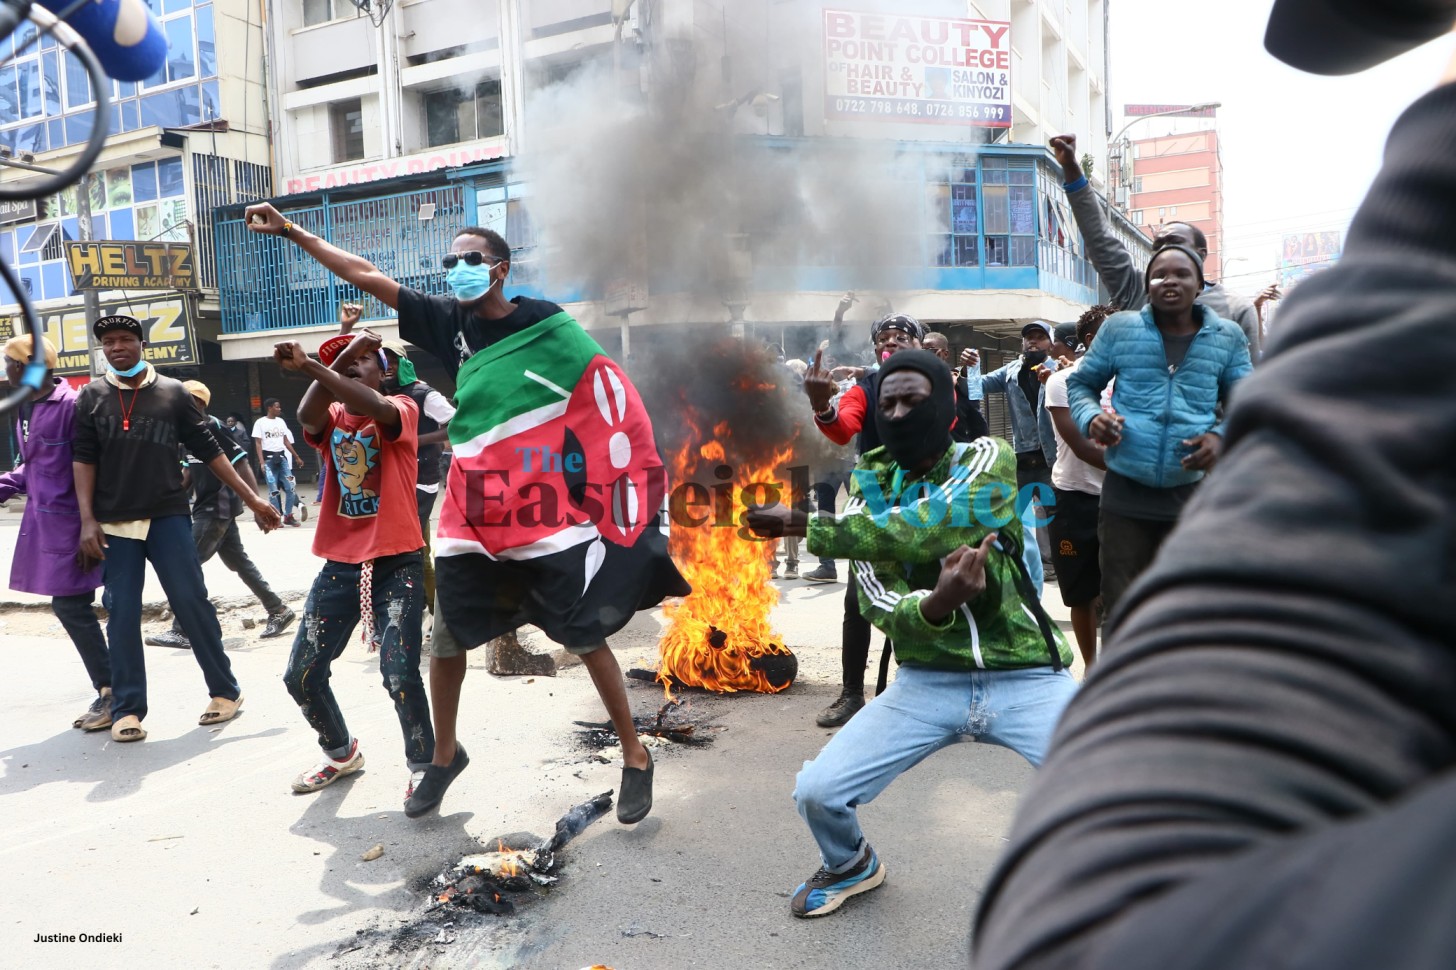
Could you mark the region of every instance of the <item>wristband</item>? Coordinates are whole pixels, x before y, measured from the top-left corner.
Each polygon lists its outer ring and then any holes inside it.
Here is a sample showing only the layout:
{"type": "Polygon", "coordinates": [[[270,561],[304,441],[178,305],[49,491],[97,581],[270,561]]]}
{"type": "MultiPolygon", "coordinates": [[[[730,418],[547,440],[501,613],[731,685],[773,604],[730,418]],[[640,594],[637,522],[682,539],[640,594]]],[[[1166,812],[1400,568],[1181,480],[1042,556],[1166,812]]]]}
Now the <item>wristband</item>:
{"type": "Polygon", "coordinates": [[[832,404],[822,411],[814,411],[815,420],[824,423],[830,423],[833,419],[836,413],[835,407],[832,404]]]}
{"type": "Polygon", "coordinates": [[[280,235],[285,238],[290,238],[291,231],[293,228],[293,224],[289,221],[285,221],[280,231],[280,235]]]}
{"type": "Polygon", "coordinates": [[[1064,184],[1064,189],[1067,194],[1075,193],[1088,186],[1088,181],[1085,174],[1073,182],[1064,184]]]}

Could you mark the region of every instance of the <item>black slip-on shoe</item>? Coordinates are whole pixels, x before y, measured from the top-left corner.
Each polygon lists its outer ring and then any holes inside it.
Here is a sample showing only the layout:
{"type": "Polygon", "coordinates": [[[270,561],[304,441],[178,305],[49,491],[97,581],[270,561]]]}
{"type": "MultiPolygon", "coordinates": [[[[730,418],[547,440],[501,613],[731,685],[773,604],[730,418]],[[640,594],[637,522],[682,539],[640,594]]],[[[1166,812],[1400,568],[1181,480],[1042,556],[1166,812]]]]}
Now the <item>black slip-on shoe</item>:
{"type": "Polygon", "coordinates": [[[650,813],[653,803],[653,777],[655,765],[648,750],[648,768],[640,769],[624,766],[621,787],[621,792],[617,807],[617,816],[620,823],[627,824],[634,824],[641,821],[650,813]]]}
{"type": "Polygon", "coordinates": [[[407,817],[414,818],[424,815],[438,807],[451,783],[469,765],[469,758],[464,748],[457,744],[457,751],[450,765],[446,767],[431,765],[425,769],[424,777],[415,787],[405,803],[405,813],[407,817]]]}

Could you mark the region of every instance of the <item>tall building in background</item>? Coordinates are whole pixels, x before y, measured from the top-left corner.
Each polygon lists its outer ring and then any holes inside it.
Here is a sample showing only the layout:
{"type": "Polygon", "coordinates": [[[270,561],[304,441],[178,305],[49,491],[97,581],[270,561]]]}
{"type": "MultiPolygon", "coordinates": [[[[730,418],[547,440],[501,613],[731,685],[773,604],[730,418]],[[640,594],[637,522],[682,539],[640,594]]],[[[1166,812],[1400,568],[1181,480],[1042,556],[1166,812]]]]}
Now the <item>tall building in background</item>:
{"type": "Polygon", "coordinates": [[[1221,279],[1223,256],[1223,215],[1222,168],[1217,130],[1210,124],[1206,128],[1132,140],[1125,149],[1131,156],[1131,178],[1126,187],[1126,210],[1131,221],[1151,237],[1165,224],[1175,222],[1187,223],[1201,229],[1207,237],[1209,253],[1205,268],[1208,279],[1221,279]]]}
{"type": "MultiPolygon", "coordinates": [[[[442,288],[439,257],[460,225],[479,224],[499,229],[514,248],[513,287],[565,303],[611,353],[625,353],[626,323],[648,340],[658,325],[747,324],[789,348],[791,331],[825,322],[845,289],[875,293],[854,315],[885,305],[1012,344],[1030,318],[1073,319],[1100,295],[1046,146],[1052,134],[1077,130],[1099,189],[1107,165],[1106,8],[1105,0],[932,0],[818,5],[772,0],[419,0],[361,11],[349,0],[275,4],[268,21],[270,102],[276,137],[278,206],[297,221],[417,287],[442,288]],[[661,177],[644,186],[608,186],[569,216],[538,225],[530,147],[560,137],[554,111],[605,92],[652,112],[666,104],[683,111],[686,141],[705,119],[735,134],[740,170],[771,169],[807,149],[852,158],[899,153],[878,175],[824,194],[824,208],[849,206],[861,193],[860,218],[836,238],[783,251],[760,245],[779,213],[737,205],[727,220],[694,207],[703,187],[661,177]],[[637,191],[650,217],[623,219],[618,278],[552,264],[551,253],[584,217],[637,191]],[[705,292],[650,258],[662,212],[698,232],[675,248],[728,246],[722,266],[736,292],[705,292]],[[855,267],[859,251],[888,236],[896,240],[889,266],[855,267]],[[586,75],[598,80],[553,106],[552,96],[586,75]],[[890,207],[873,195],[897,193],[908,203],[890,207]]],[[[269,353],[276,330],[331,329],[339,301],[360,296],[244,227],[239,205],[218,214],[231,253],[223,271],[224,355],[257,361],[269,353]]],[[[613,159],[574,145],[583,184],[591,186],[613,159]]],[[[1142,260],[1147,247],[1130,222],[1117,217],[1114,227],[1142,260]]],[[[661,155],[680,154],[689,173],[700,162],[668,134],[661,155]]],[[[387,331],[389,313],[366,302],[366,314],[387,331]]]]}
{"type": "MultiPolygon", "coordinates": [[[[146,299],[180,299],[194,316],[200,376],[214,386],[214,411],[253,411],[266,396],[294,402],[302,390],[268,363],[278,338],[317,340],[336,327],[338,303],[361,298],[286,244],[245,230],[244,204],[267,196],[295,222],[373,261],[403,283],[442,291],[439,261],[461,225],[497,228],[514,248],[511,289],[565,304],[610,352],[626,359],[674,326],[754,335],[802,356],[847,289],[861,295],[847,323],[868,348],[868,319],[888,307],[914,314],[983,352],[988,369],[1018,347],[1020,326],[1032,319],[1072,320],[1101,296],[1046,144],[1054,133],[1077,131],[1093,187],[1103,190],[1109,132],[1106,0],[824,0],[372,0],[149,0],[174,48],[165,71],[141,85],[113,85],[119,108],[90,198],[97,240],[168,240],[193,246],[195,283],[145,294],[146,299]],[[660,121],[633,164],[623,165],[621,142],[580,114],[583,102],[635,109],[660,121]],[[586,254],[571,246],[606,212],[618,234],[586,254]],[[682,255],[697,255],[702,272],[684,272],[682,255]]],[[[85,78],[50,43],[0,77],[0,145],[50,167],[62,166],[84,139],[85,78]]],[[[0,255],[15,261],[53,330],[84,339],[76,321],[82,302],[64,247],[81,237],[76,202],[63,195],[33,211],[0,211],[0,255]]],[[[1131,221],[1114,213],[1113,227],[1141,263],[1150,247],[1131,221]]],[[[366,299],[366,321],[390,333],[392,313],[366,299]]],[[[102,293],[104,306],[144,294],[102,293]]],[[[421,360],[425,377],[449,382],[421,360]]],[[[6,181],[34,176],[5,169],[6,181]]]]}
{"type": "MultiPolygon", "coordinates": [[[[40,315],[44,330],[61,351],[61,373],[82,382],[90,375],[84,289],[96,292],[99,312],[130,311],[149,325],[148,359],[177,376],[219,381],[221,372],[203,374],[197,367],[222,361],[216,342],[220,326],[212,213],[217,205],[269,196],[273,191],[263,60],[260,0],[147,0],[169,41],[166,65],[154,76],[138,83],[108,81],[111,109],[103,151],[85,182],[39,203],[8,203],[0,208],[0,256],[14,267],[40,315]],[[153,263],[154,242],[186,249],[186,259],[153,263]],[[73,243],[96,239],[98,247],[77,255],[73,243]],[[82,226],[89,210],[89,232],[82,226]]],[[[29,167],[66,169],[82,151],[93,126],[95,93],[80,62],[28,22],[0,41],[0,56],[16,58],[0,72],[0,184],[17,187],[44,177],[29,167]]],[[[8,316],[16,311],[14,296],[0,289],[0,340],[9,335],[8,316]]]]}

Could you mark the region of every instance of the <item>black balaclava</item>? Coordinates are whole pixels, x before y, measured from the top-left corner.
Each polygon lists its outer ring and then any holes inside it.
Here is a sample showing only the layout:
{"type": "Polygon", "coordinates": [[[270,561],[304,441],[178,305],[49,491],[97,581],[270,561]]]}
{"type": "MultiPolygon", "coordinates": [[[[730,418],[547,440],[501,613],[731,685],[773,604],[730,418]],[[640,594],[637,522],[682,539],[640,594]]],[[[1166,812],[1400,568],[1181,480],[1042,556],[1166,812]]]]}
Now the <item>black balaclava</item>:
{"type": "Polygon", "coordinates": [[[931,384],[931,395],[901,418],[891,419],[880,410],[877,401],[873,403],[876,426],[881,442],[899,466],[907,470],[914,468],[930,457],[938,457],[952,446],[951,428],[955,420],[955,399],[951,373],[947,365],[931,351],[908,349],[893,354],[880,368],[878,387],[883,388],[885,379],[898,370],[913,370],[926,376],[931,384]]]}

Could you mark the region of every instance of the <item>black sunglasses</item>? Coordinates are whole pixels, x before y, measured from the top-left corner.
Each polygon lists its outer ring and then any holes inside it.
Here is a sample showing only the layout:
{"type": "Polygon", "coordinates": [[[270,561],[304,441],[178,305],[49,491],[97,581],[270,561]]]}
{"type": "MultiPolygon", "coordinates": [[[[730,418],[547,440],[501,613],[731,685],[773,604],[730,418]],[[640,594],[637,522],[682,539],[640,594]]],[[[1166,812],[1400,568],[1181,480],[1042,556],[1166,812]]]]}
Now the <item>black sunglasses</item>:
{"type": "Polygon", "coordinates": [[[444,269],[448,270],[453,268],[462,260],[467,266],[478,267],[488,260],[491,267],[502,261],[479,251],[467,251],[459,254],[451,253],[442,256],[441,263],[444,269]]]}

